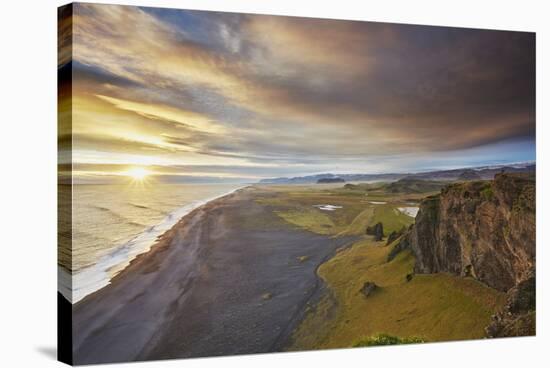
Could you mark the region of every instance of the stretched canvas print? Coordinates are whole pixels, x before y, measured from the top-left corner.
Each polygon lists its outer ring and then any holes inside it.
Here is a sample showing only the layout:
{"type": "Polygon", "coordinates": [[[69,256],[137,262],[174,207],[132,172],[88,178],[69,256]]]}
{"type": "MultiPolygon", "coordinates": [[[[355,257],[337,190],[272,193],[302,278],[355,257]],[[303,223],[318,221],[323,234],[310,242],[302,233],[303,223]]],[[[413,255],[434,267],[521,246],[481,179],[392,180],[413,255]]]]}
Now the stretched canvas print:
{"type": "Polygon", "coordinates": [[[535,33],[141,7],[74,3],[59,8],[58,108],[59,112],[59,242],[58,247],[59,359],[72,365],[432,342],[535,335],[535,33]]]}

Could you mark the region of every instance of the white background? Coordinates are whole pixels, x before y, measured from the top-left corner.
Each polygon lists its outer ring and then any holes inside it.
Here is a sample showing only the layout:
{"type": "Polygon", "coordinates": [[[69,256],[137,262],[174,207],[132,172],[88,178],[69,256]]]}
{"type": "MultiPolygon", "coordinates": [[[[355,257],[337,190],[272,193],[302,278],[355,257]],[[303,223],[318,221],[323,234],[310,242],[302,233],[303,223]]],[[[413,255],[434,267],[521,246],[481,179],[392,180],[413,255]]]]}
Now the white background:
{"type": "MultiPolygon", "coordinates": [[[[56,7],[64,3],[56,0],[26,1],[3,1],[0,13],[0,140],[0,193],[2,197],[0,203],[0,367],[50,367],[63,365],[55,361],[56,347],[56,27],[56,7]]],[[[541,366],[544,358],[547,362],[550,343],[548,277],[550,273],[545,268],[550,262],[548,258],[548,196],[542,189],[548,187],[548,120],[550,49],[548,11],[544,1],[464,1],[425,1],[421,0],[383,1],[340,0],[329,2],[298,0],[223,0],[184,0],[160,1],[119,1],[124,4],[335,18],[532,31],[537,31],[537,141],[538,191],[537,195],[538,315],[538,337],[363,349],[338,350],[303,353],[284,353],[263,355],[125,364],[116,367],[258,367],[302,366],[331,367],[340,365],[393,367],[398,364],[408,367],[506,367],[541,366]]]]}

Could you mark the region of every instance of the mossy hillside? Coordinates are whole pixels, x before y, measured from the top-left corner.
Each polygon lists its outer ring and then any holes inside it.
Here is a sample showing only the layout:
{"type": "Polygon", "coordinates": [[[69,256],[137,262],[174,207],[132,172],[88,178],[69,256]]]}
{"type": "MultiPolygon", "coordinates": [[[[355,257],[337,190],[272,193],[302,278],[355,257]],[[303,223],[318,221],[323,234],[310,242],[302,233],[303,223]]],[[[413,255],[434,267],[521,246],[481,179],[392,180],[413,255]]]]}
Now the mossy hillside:
{"type": "Polygon", "coordinates": [[[393,246],[384,246],[365,240],[358,242],[349,249],[341,252],[320,267],[318,272],[328,287],[331,298],[327,297],[318,306],[307,315],[304,321],[295,332],[292,349],[331,348],[350,347],[365,337],[383,333],[402,338],[418,337],[426,341],[442,341],[477,338],[484,337],[484,327],[488,325],[495,310],[504,304],[505,299],[504,295],[472,279],[457,277],[446,274],[414,275],[411,281],[406,282],[407,275],[412,273],[414,262],[412,254],[408,251],[400,252],[390,263],[386,262],[387,255],[393,246]],[[359,291],[366,281],[375,282],[379,287],[373,294],[366,297],[359,291]],[[332,297],[334,302],[330,303],[332,297]]]}
{"type": "Polygon", "coordinates": [[[399,204],[389,203],[390,204],[378,205],[374,206],[373,216],[368,220],[368,225],[373,225],[379,222],[383,223],[384,236],[388,236],[391,232],[400,230],[401,228],[406,227],[414,223],[414,219],[410,216],[406,215],[398,210],[399,204]]]}
{"type": "Polygon", "coordinates": [[[337,235],[356,235],[365,233],[366,228],[372,221],[374,213],[374,206],[367,206],[364,210],[357,214],[350,224],[340,233],[337,235]]]}

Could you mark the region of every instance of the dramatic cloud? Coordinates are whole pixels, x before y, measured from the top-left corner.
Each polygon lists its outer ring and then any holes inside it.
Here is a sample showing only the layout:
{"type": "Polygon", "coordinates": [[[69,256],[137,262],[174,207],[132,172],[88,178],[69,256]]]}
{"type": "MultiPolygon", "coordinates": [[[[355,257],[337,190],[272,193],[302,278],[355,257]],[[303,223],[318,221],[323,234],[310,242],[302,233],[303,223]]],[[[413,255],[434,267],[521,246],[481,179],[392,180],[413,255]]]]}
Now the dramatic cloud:
{"type": "MultiPolygon", "coordinates": [[[[351,172],[412,171],[428,168],[530,160],[535,158],[535,39],[532,33],[480,30],[330,20],[84,4],[75,4],[72,21],[63,20],[60,38],[64,50],[71,50],[66,33],[73,31],[72,61],[67,51],[60,53],[60,68],[67,64],[73,69],[71,133],[64,130],[65,137],[73,134],[73,161],[84,165],[81,171],[108,172],[116,165],[153,165],[157,174],[231,176],[244,178],[304,174],[325,171],[351,172]]],[[[64,93],[60,98],[65,105],[71,94],[64,93]]]]}

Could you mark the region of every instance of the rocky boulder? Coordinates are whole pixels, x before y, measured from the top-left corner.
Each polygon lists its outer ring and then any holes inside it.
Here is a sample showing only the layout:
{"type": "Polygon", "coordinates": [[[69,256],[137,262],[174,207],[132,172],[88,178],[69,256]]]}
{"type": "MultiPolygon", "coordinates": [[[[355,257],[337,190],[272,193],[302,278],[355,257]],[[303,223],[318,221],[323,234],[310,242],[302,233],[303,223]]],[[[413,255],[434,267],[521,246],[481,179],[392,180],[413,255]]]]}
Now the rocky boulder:
{"type": "Polygon", "coordinates": [[[379,241],[382,240],[383,236],[383,226],[381,222],[379,222],[375,224],[375,225],[367,227],[366,232],[367,235],[373,235],[375,241],[379,241]]]}
{"type": "Polygon", "coordinates": [[[374,291],[378,289],[378,286],[373,282],[367,281],[367,283],[366,281],[361,289],[361,292],[367,297],[373,293],[374,291]]]}

